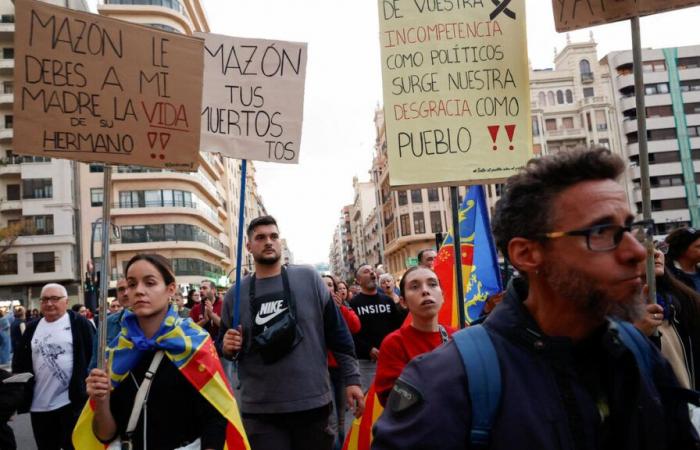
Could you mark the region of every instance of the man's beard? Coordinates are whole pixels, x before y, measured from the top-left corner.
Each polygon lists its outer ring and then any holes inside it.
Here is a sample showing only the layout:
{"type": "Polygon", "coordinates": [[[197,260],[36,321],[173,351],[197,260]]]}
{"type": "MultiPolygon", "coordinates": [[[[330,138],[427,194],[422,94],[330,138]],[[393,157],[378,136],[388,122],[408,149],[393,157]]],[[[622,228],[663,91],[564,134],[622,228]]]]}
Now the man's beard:
{"type": "Polygon", "coordinates": [[[562,297],[577,304],[581,310],[590,318],[597,320],[601,320],[608,316],[627,321],[634,322],[644,317],[646,310],[640,291],[631,294],[629,298],[622,300],[612,299],[602,290],[596,287],[597,283],[593,280],[580,272],[568,269],[559,264],[551,263],[546,267],[542,269],[542,276],[545,277],[550,287],[562,297]]]}
{"type": "Polygon", "coordinates": [[[367,290],[373,290],[377,288],[377,285],[376,280],[371,280],[371,279],[367,281],[363,287],[367,290]]]}
{"type": "Polygon", "coordinates": [[[278,254],[276,252],[274,256],[265,256],[264,254],[258,255],[259,256],[254,255],[254,259],[256,263],[263,265],[273,265],[277,263],[280,259],[282,257],[278,254]]]}

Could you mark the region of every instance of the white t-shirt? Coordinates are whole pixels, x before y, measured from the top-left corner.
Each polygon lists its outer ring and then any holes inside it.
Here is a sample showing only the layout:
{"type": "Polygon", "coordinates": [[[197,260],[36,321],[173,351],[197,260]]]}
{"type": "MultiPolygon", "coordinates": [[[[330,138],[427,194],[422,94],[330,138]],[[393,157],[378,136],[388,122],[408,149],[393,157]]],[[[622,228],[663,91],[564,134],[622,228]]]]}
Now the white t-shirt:
{"type": "Polygon", "coordinates": [[[35,376],[35,382],[31,412],[53,411],[70,403],[69,394],[69,385],[73,367],[73,345],[70,320],[69,314],[65,313],[60,319],[53,322],[47,322],[43,317],[39,323],[31,342],[32,354],[32,360],[35,376]]]}

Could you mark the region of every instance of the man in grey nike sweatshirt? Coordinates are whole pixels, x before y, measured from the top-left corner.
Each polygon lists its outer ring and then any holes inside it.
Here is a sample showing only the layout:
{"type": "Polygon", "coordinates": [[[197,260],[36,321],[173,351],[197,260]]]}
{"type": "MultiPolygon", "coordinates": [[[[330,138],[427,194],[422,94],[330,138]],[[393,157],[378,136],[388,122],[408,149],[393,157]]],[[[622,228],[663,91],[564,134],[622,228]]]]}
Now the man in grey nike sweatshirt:
{"type": "Polygon", "coordinates": [[[240,298],[240,327],[232,328],[234,309],[234,285],[225,296],[218,342],[223,355],[228,358],[237,358],[241,384],[240,407],[246,432],[253,450],[328,450],[332,447],[334,436],[329,424],[332,397],[327,366],[327,350],[332,351],[345,378],[348,401],[355,404],[356,416],[364,408],[358,367],[351,335],[340,313],[317,272],[311,267],[299,266],[281,267],[281,246],[276,222],[270,215],[254,219],[249,225],[247,249],[252,253],[255,261],[255,277],[248,276],[242,280],[240,298]],[[284,294],[283,269],[288,279],[289,289],[293,295],[300,338],[289,352],[274,362],[266,363],[253,344],[253,336],[285,313],[289,305],[284,294]],[[253,279],[255,283],[255,297],[251,299],[250,292],[253,279]]]}

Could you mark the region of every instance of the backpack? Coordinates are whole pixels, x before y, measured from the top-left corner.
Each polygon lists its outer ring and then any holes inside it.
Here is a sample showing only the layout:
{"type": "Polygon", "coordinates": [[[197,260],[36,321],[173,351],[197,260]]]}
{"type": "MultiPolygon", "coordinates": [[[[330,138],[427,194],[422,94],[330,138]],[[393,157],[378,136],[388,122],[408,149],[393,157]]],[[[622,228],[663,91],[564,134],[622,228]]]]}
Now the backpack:
{"type": "MultiPolygon", "coordinates": [[[[460,354],[465,370],[469,378],[469,394],[472,404],[472,423],[470,431],[470,443],[475,448],[486,448],[489,444],[492,425],[499,406],[501,395],[501,378],[500,367],[495,349],[488,333],[482,325],[474,325],[455,333],[452,337],[460,354]]],[[[632,352],[643,377],[647,379],[652,378],[650,344],[630,323],[612,320],[610,328],[617,329],[619,338],[623,345],[632,352]]]]}

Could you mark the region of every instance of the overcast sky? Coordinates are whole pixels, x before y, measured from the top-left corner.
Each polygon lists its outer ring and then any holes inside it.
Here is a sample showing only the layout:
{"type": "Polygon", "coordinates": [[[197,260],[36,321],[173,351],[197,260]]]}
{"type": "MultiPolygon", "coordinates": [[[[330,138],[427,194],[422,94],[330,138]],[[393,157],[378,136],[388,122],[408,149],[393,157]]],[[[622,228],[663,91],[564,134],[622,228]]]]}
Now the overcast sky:
{"type": "MultiPolygon", "coordinates": [[[[295,166],[257,162],[258,185],[268,211],[278,219],[282,236],[286,237],[297,263],[313,263],[327,261],[333,230],[339,219],[341,207],[352,202],[352,178],[357,175],[361,182],[369,179],[375,133],[373,122],[374,109],[381,101],[381,78],[376,0],[333,1],[328,0],[203,0],[212,32],[236,36],[309,42],[305,102],[300,164],[295,166]]],[[[699,44],[700,7],[694,7],[642,19],[642,46],[647,47],[666,47],[699,44]]],[[[566,35],[555,33],[550,0],[527,0],[527,16],[529,57],[534,68],[552,67],[554,46],[561,51],[566,42],[566,35]]],[[[571,41],[587,41],[591,29],[598,44],[599,59],[612,50],[631,49],[629,21],[571,32],[571,41]]]]}

